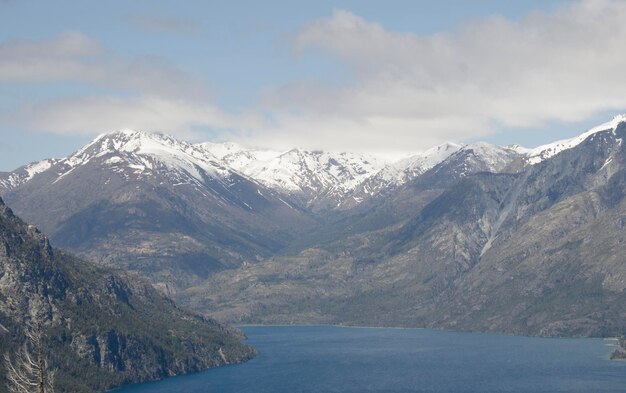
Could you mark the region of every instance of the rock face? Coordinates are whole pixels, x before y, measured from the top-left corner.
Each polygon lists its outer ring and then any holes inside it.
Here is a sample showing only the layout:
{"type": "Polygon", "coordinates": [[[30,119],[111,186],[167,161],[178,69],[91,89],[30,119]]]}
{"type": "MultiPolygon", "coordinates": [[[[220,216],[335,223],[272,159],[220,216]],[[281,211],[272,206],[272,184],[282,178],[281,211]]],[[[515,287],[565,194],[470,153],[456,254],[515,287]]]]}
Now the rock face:
{"type": "MultiPolygon", "coordinates": [[[[241,343],[241,333],[211,320],[181,310],[146,283],[126,273],[117,272],[88,263],[60,250],[52,248],[47,238],[34,227],[23,222],[0,200],[0,349],[2,353],[14,351],[24,340],[25,326],[41,325],[45,335],[47,355],[53,368],[58,368],[57,392],[88,392],[99,391],[125,383],[151,380],[247,360],[254,356],[254,350],[241,343]]],[[[4,379],[4,370],[0,368],[0,379],[4,379]]],[[[0,391],[5,391],[5,384],[2,380],[0,391]]]]}
{"type": "Polygon", "coordinates": [[[130,131],[105,135],[67,159],[52,161],[48,169],[21,178],[18,173],[0,175],[0,189],[19,212],[51,233],[54,241],[103,263],[146,274],[156,286],[193,309],[230,321],[254,323],[342,323],[376,325],[422,326],[544,335],[603,335],[619,333],[626,325],[624,288],[626,284],[625,231],[626,159],[623,144],[626,117],[618,117],[575,138],[531,149],[502,147],[481,143],[466,145],[445,144],[394,163],[380,163],[358,155],[292,150],[286,153],[251,150],[232,144],[191,145],[168,137],[130,131]]]}
{"type": "Polygon", "coordinates": [[[140,272],[162,287],[172,289],[186,287],[217,271],[240,266],[244,260],[258,259],[274,254],[311,225],[313,220],[307,213],[291,206],[276,192],[224,165],[214,156],[196,146],[161,135],[126,130],[100,136],[91,143],[65,159],[55,161],[47,170],[38,173],[29,180],[4,192],[7,203],[26,220],[34,223],[52,238],[55,243],[88,259],[112,266],[140,272]]]}
{"type": "Polygon", "coordinates": [[[623,226],[626,220],[626,152],[622,141],[626,135],[626,123],[621,122],[613,128],[597,130],[573,146],[532,165],[522,163],[514,156],[498,171],[460,171],[474,155],[462,151],[424,173],[397,191],[372,203],[357,214],[341,217],[317,233],[316,239],[297,251],[295,256],[278,256],[254,265],[213,275],[205,284],[187,291],[185,301],[199,310],[212,309],[222,319],[271,323],[339,323],[390,326],[415,326],[542,335],[606,336],[622,334],[626,326],[626,233],[623,226]]]}
{"type": "Polygon", "coordinates": [[[249,150],[234,144],[225,144],[203,143],[200,147],[219,158],[224,164],[240,172],[264,185],[285,195],[293,204],[315,212],[331,210],[342,207],[359,185],[376,173],[385,168],[385,163],[373,157],[354,153],[340,152],[309,151],[301,149],[294,149],[284,152],[249,150]]]}

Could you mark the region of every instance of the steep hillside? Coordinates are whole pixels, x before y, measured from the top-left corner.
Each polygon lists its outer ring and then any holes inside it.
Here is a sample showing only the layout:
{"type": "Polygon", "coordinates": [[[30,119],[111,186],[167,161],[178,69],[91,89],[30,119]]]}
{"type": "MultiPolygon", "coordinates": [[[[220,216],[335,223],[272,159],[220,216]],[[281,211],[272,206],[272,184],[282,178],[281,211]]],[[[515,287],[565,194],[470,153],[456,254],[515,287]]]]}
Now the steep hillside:
{"type": "MultiPolygon", "coordinates": [[[[214,321],[194,315],[180,309],[150,286],[132,275],[98,267],[50,246],[48,239],[33,226],[23,223],[0,199],[0,351],[12,353],[24,342],[25,327],[42,325],[45,336],[45,348],[52,367],[57,369],[57,392],[96,392],[126,383],[156,379],[244,361],[254,356],[254,350],[241,343],[241,334],[214,321]]],[[[0,391],[5,392],[4,369],[0,365],[0,391]]]]}
{"type": "Polygon", "coordinates": [[[481,171],[464,171],[464,162],[475,162],[475,152],[461,151],[423,174],[351,223],[377,222],[369,230],[355,231],[306,249],[293,257],[277,257],[253,266],[225,272],[210,278],[208,283],[188,290],[185,300],[199,310],[209,308],[226,320],[284,323],[320,322],[396,326],[418,326],[547,335],[614,335],[622,333],[626,324],[626,236],[623,229],[626,215],[626,152],[622,142],[626,134],[626,123],[622,122],[609,129],[595,130],[573,146],[530,166],[520,164],[518,155],[506,153],[513,160],[501,160],[500,173],[493,173],[487,168],[481,171]]]}
{"type": "Polygon", "coordinates": [[[292,150],[283,153],[248,149],[232,143],[191,145],[166,136],[128,131],[104,135],[69,158],[51,162],[51,167],[32,175],[4,174],[1,179],[16,179],[5,193],[23,213],[51,230],[54,240],[105,263],[140,272],[184,304],[228,321],[255,323],[320,322],[439,327],[532,334],[600,335],[617,333],[625,323],[623,312],[624,254],[622,228],[625,158],[622,142],[625,132],[625,117],[618,117],[577,137],[532,149],[478,143],[466,145],[445,144],[393,163],[382,163],[360,155],[292,150]]]}
{"type": "Polygon", "coordinates": [[[58,161],[20,186],[5,193],[5,198],[19,214],[49,234],[55,243],[92,260],[146,274],[156,283],[171,292],[205,278],[213,272],[239,266],[244,260],[262,258],[275,253],[314,222],[307,213],[292,206],[274,191],[222,164],[213,156],[193,145],[165,136],[134,131],[122,131],[103,135],[71,156],[58,161]]]}
{"type": "Polygon", "coordinates": [[[362,183],[378,172],[385,168],[385,163],[373,157],[346,152],[334,153],[336,152],[309,151],[301,149],[293,149],[283,153],[268,151],[248,150],[234,144],[214,144],[207,143],[199,145],[212,154],[219,156],[224,163],[254,179],[268,187],[282,193],[291,201],[299,206],[316,211],[324,211],[336,209],[344,204],[348,196],[362,183]]]}

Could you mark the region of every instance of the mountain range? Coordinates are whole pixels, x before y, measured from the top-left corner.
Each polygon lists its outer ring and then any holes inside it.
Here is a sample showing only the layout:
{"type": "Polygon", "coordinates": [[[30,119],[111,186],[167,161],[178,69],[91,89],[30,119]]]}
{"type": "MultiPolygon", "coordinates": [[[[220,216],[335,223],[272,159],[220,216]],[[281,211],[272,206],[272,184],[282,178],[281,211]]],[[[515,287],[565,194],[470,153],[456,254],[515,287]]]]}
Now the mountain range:
{"type": "Polygon", "coordinates": [[[484,143],[461,145],[449,143],[391,162],[355,153],[294,150],[283,152],[250,149],[231,143],[191,144],[163,135],[126,129],[102,135],[69,157],[40,161],[0,175],[0,193],[16,212],[49,234],[55,243],[100,263],[144,274],[156,287],[195,310],[232,322],[261,323],[339,323],[369,325],[418,326],[547,335],[602,335],[620,333],[626,325],[624,243],[626,159],[622,142],[626,129],[626,116],[620,116],[577,137],[530,149],[515,146],[501,147],[484,143]]]}

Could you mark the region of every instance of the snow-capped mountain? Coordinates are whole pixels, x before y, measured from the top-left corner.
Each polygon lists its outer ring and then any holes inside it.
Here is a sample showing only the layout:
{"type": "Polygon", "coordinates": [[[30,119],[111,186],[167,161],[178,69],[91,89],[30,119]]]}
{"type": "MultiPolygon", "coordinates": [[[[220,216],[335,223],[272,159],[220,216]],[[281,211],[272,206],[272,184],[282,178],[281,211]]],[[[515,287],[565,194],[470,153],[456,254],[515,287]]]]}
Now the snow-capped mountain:
{"type": "Polygon", "coordinates": [[[461,148],[449,157],[448,161],[454,161],[458,162],[458,170],[457,174],[461,177],[480,172],[485,172],[498,173],[506,170],[515,160],[520,158],[519,153],[511,149],[487,143],[480,142],[466,145],[461,148]]]}
{"type": "Polygon", "coordinates": [[[235,173],[230,167],[222,165],[221,161],[207,151],[192,144],[165,135],[133,130],[121,130],[97,136],[94,140],[68,157],[60,159],[47,159],[27,165],[0,177],[0,191],[6,193],[30,181],[37,175],[44,173],[56,183],[77,169],[96,163],[104,168],[129,180],[145,179],[163,176],[179,184],[203,184],[209,180],[226,182],[235,173]]]}
{"type": "Polygon", "coordinates": [[[32,163],[19,168],[12,172],[4,174],[0,174],[0,192],[5,193],[10,191],[28,182],[36,175],[49,169],[59,161],[58,159],[47,159],[32,163]]]}
{"type": "Polygon", "coordinates": [[[279,156],[282,152],[270,150],[249,149],[232,142],[219,143],[205,142],[195,145],[199,148],[218,158],[222,163],[232,168],[241,172],[245,172],[247,167],[252,163],[260,161],[264,162],[270,160],[279,156]]]}
{"type": "Polygon", "coordinates": [[[271,188],[286,194],[296,199],[301,205],[314,208],[330,208],[364,181],[385,167],[385,163],[373,157],[359,154],[343,152],[339,153],[296,149],[281,153],[275,151],[249,150],[235,144],[229,143],[221,144],[206,143],[199,145],[210,153],[217,156],[230,167],[271,188]]]}
{"type": "Polygon", "coordinates": [[[70,156],[58,162],[59,179],[71,173],[75,168],[87,165],[91,160],[105,158],[100,164],[107,166],[113,172],[118,173],[127,178],[137,179],[160,175],[180,183],[199,184],[205,183],[208,179],[219,180],[227,179],[232,173],[231,169],[222,165],[217,158],[206,151],[192,144],[165,135],[132,130],[121,130],[100,135],[89,144],[70,156]]]}
{"type": "Polygon", "coordinates": [[[385,165],[382,169],[365,179],[340,201],[338,207],[345,209],[353,207],[370,198],[374,198],[394,191],[399,187],[405,184],[444,161],[457,151],[463,146],[448,142],[422,152],[385,165]]]}
{"type": "Polygon", "coordinates": [[[454,143],[447,142],[391,164],[386,167],[376,175],[383,180],[395,185],[402,184],[432,168],[443,161],[462,148],[462,146],[454,143]]]}
{"type": "MultiPolygon", "coordinates": [[[[210,287],[205,280],[223,270],[237,270],[236,280],[220,287],[240,291],[244,281],[251,280],[253,306],[250,313],[268,311],[258,299],[270,299],[272,282],[283,279],[295,280],[278,284],[275,299],[286,299],[285,290],[315,298],[327,281],[316,267],[327,263],[329,278],[341,271],[348,273],[337,288],[359,281],[367,290],[372,282],[394,282],[417,271],[421,275],[405,282],[418,283],[425,277],[435,277],[424,287],[429,295],[473,269],[475,262],[493,256],[495,273],[500,261],[519,261],[561,240],[564,227],[571,241],[546,257],[550,258],[575,245],[595,259],[594,249],[620,237],[623,226],[626,154],[620,139],[626,134],[626,121],[623,116],[572,139],[533,149],[508,148],[482,143],[459,145],[448,143],[391,163],[357,154],[296,150],[281,152],[250,149],[232,143],[195,145],[166,136],[129,130],[102,135],[69,157],[37,163],[1,177],[10,186],[0,193],[16,212],[50,234],[53,242],[97,261],[139,272],[170,293],[190,290],[180,296],[205,311],[220,302],[195,295],[210,287]],[[606,229],[607,237],[598,237],[597,247],[586,247],[586,241],[577,238],[580,223],[591,223],[601,212],[609,212],[596,226],[588,226],[587,233],[599,234],[606,229]],[[353,277],[373,271],[385,260],[408,265],[380,270],[380,275],[353,277]],[[521,249],[529,237],[549,229],[546,237],[538,236],[530,252],[521,249]],[[295,270],[287,270],[280,260],[286,255],[297,255],[295,270]],[[315,292],[302,291],[301,283],[315,283],[315,292]],[[265,276],[266,262],[275,264],[277,271],[265,276]],[[336,261],[347,262],[338,271],[336,261]]],[[[623,282],[622,276],[610,279],[612,283],[623,282]]],[[[379,288],[384,302],[386,288],[379,288]]],[[[415,298],[402,295],[396,299],[415,298]]]]}
{"type": "Polygon", "coordinates": [[[344,209],[352,207],[366,199],[397,188],[403,185],[460,152],[466,156],[463,162],[466,174],[484,171],[499,172],[519,154],[511,150],[483,143],[464,145],[446,143],[397,161],[387,162],[371,156],[344,152],[340,153],[295,149],[282,153],[274,151],[252,150],[233,143],[216,144],[212,143],[204,143],[199,146],[220,159],[223,163],[272,189],[289,195],[305,207],[316,209],[344,209]]]}
{"type": "Polygon", "coordinates": [[[499,173],[503,171],[521,167],[521,158],[520,154],[511,149],[485,143],[478,143],[463,145],[445,143],[426,151],[387,165],[383,169],[360,184],[341,202],[340,207],[345,209],[354,207],[366,200],[392,194],[401,187],[419,178],[426,176],[436,182],[450,182],[475,173],[484,172],[499,173]]]}
{"type": "Polygon", "coordinates": [[[529,149],[518,146],[515,146],[514,149],[525,156],[530,164],[536,164],[545,160],[561,152],[575,147],[591,136],[599,132],[610,130],[614,132],[619,124],[626,121],[626,114],[622,114],[616,116],[610,121],[597,126],[573,138],[562,140],[539,146],[535,148],[529,149]]]}
{"type": "Polygon", "coordinates": [[[294,149],[284,152],[270,150],[250,149],[235,143],[207,143],[192,144],[169,136],[134,130],[121,130],[101,135],[69,157],[45,160],[24,166],[10,173],[0,174],[0,192],[7,193],[30,182],[41,173],[52,181],[59,181],[77,168],[87,166],[97,161],[100,166],[129,180],[165,177],[174,185],[215,186],[230,189],[233,184],[243,179],[279,193],[286,204],[295,204],[305,208],[319,209],[350,208],[369,198],[392,191],[427,172],[462,176],[478,172],[496,172],[518,170],[525,165],[539,163],[565,150],[571,149],[600,131],[613,130],[622,122],[626,121],[626,115],[620,115],[608,122],[593,128],[576,137],[529,149],[518,146],[501,147],[485,143],[476,143],[465,145],[446,143],[393,162],[385,161],[366,155],[344,152],[331,152],[294,149]],[[442,172],[438,166],[449,168],[442,172]]]}
{"type": "Polygon", "coordinates": [[[31,169],[32,176],[18,187],[2,192],[2,196],[22,215],[50,234],[56,243],[92,259],[126,267],[148,263],[152,272],[162,278],[167,276],[182,281],[196,280],[212,271],[239,265],[245,259],[268,255],[283,246],[288,239],[306,228],[310,219],[307,214],[293,207],[279,193],[223,164],[218,158],[198,146],[163,135],[131,130],[123,130],[101,135],[69,157],[54,161],[48,166],[39,164],[37,173],[31,169]],[[188,270],[184,267],[192,264],[194,269],[188,270]]]}

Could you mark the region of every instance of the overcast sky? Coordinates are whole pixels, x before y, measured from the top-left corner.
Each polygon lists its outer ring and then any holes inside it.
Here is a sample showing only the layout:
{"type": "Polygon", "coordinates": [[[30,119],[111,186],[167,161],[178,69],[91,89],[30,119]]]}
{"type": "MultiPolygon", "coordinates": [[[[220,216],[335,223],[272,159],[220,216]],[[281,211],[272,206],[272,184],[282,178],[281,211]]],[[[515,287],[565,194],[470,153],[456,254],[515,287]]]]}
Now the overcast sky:
{"type": "Polygon", "coordinates": [[[423,150],[444,141],[467,142],[482,140],[503,145],[517,143],[530,147],[577,134],[626,110],[626,1],[593,0],[575,1],[540,0],[350,1],[229,1],[227,5],[216,1],[66,1],[0,0],[0,170],[8,170],[38,159],[68,155],[99,133],[127,127],[163,132],[192,141],[236,141],[248,146],[284,149],[295,147],[397,154],[423,150]]]}

